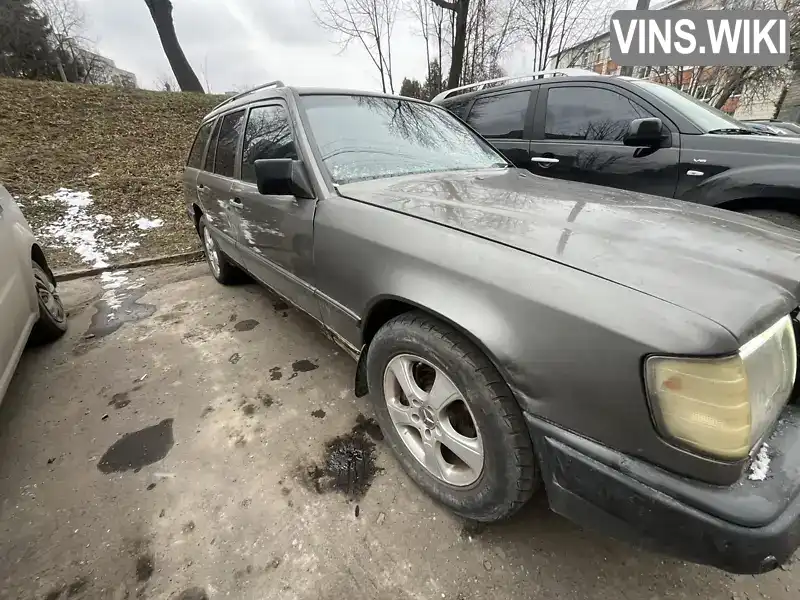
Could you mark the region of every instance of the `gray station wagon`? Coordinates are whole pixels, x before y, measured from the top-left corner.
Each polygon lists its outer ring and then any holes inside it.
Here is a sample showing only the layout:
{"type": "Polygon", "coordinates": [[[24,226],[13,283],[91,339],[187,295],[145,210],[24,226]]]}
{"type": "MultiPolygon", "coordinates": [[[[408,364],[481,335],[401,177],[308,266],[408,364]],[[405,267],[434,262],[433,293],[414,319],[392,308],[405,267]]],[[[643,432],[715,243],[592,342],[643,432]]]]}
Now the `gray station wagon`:
{"type": "Polygon", "coordinates": [[[356,394],[369,394],[387,443],[409,476],[425,491],[462,517],[491,522],[512,515],[542,486],[553,510],[575,521],[687,559],[742,573],[765,572],[788,560],[800,541],[800,408],[795,399],[797,314],[800,301],[800,239],[795,232],[748,216],[635,193],[544,178],[515,169],[481,137],[442,108],[414,100],[372,93],[290,88],[277,81],[226,100],[202,121],[183,175],[187,210],[202,240],[213,277],[227,285],[245,271],[314,318],[358,363],[355,373],[356,394]]]}

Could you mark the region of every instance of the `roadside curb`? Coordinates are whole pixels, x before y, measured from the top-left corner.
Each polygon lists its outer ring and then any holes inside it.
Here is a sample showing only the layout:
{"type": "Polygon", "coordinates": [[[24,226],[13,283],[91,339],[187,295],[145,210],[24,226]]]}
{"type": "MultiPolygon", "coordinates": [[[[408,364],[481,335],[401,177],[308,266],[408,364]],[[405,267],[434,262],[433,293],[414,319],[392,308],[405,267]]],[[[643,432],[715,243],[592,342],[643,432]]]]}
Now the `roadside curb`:
{"type": "Polygon", "coordinates": [[[105,272],[157,265],[199,261],[203,259],[204,254],[202,250],[170,255],[165,255],[123,263],[111,265],[104,267],[56,273],[55,278],[57,282],[68,281],[86,277],[94,276],[105,272]]]}

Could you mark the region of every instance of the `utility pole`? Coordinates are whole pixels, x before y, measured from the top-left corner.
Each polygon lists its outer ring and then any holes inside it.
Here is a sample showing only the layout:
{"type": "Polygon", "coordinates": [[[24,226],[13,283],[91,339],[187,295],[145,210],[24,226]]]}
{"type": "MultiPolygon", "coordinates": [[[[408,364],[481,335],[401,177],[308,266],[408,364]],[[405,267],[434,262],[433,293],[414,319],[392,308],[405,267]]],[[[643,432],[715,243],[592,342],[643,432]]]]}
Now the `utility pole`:
{"type": "MultiPolygon", "coordinates": [[[[649,8],[650,0],[637,0],[636,10],[648,10],[649,8]]],[[[633,76],[633,66],[623,66],[620,70],[620,75],[625,76],[633,76]]]]}

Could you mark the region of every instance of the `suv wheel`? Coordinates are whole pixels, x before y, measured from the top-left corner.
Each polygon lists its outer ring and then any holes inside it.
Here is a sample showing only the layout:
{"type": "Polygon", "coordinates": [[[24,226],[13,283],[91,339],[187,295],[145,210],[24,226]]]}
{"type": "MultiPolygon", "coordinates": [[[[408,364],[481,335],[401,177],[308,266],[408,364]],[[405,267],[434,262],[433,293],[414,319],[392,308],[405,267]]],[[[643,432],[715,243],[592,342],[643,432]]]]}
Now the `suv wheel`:
{"type": "Polygon", "coordinates": [[[453,328],[423,313],[411,312],[392,319],[377,332],[368,349],[367,370],[369,388],[377,419],[402,467],[423,490],[461,516],[487,522],[499,520],[516,512],[534,492],[535,470],[532,445],[521,411],[507,386],[493,365],[477,347],[453,328]]]}
{"type": "Polygon", "coordinates": [[[207,226],[205,216],[202,216],[198,228],[207,262],[211,272],[215,279],[220,283],[224,285],[228,285],[236,283],[241,280],[241,271],[234,265],[230,261],[227,257],[220,249],[210,230],[207,226]]]}

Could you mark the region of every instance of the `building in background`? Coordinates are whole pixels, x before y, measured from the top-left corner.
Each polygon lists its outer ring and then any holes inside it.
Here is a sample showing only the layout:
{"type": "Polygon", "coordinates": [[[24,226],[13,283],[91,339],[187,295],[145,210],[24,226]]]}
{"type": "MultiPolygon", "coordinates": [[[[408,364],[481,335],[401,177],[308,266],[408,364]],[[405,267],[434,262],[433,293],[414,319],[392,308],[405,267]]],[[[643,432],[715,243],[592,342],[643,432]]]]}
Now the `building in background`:
{"type": "MultiPolygon", "coordinates": [[[[715,67],[635,67],[632,75],[675,87],[707,103],[714,104],[719,92],[720,81],[715,67]]],[[[606,32],[567,48],[550,57],[549,68],[579,67],[607,75],[620,75],[620,67],[610,58],[610,34],[606,32]]],[[[766,119],[775,117],[787,98],[786,85],[782,83],[775,83],[759,94],[754,94],[759,98],[746,103],[741,101],[742,97],[753,97],[746,89],[734,90],[720,109],[738,118],[749,119],[766,119]]],[[[668,0],[651,5],[651,10],[716,9],[722,8],[720,0],[668,0]]],[[[788,89],[797,88],[797,96],[800,101],[800,78],[796,76],[788,89]]],[[[797,107],[795,118],[790,119],[796,121],[800,116],[800,107],[797,107]]]]}
{"type": "Polygon", "coordinates": [[[132,72],[117,67],[115,61],[100,54],[84,49],[79,49],[80,60],[85,70],[84,80],[83,83],[99,85],[112,85],[120,87],[133,88],[138,87],[136,75],[132,72]]]}

